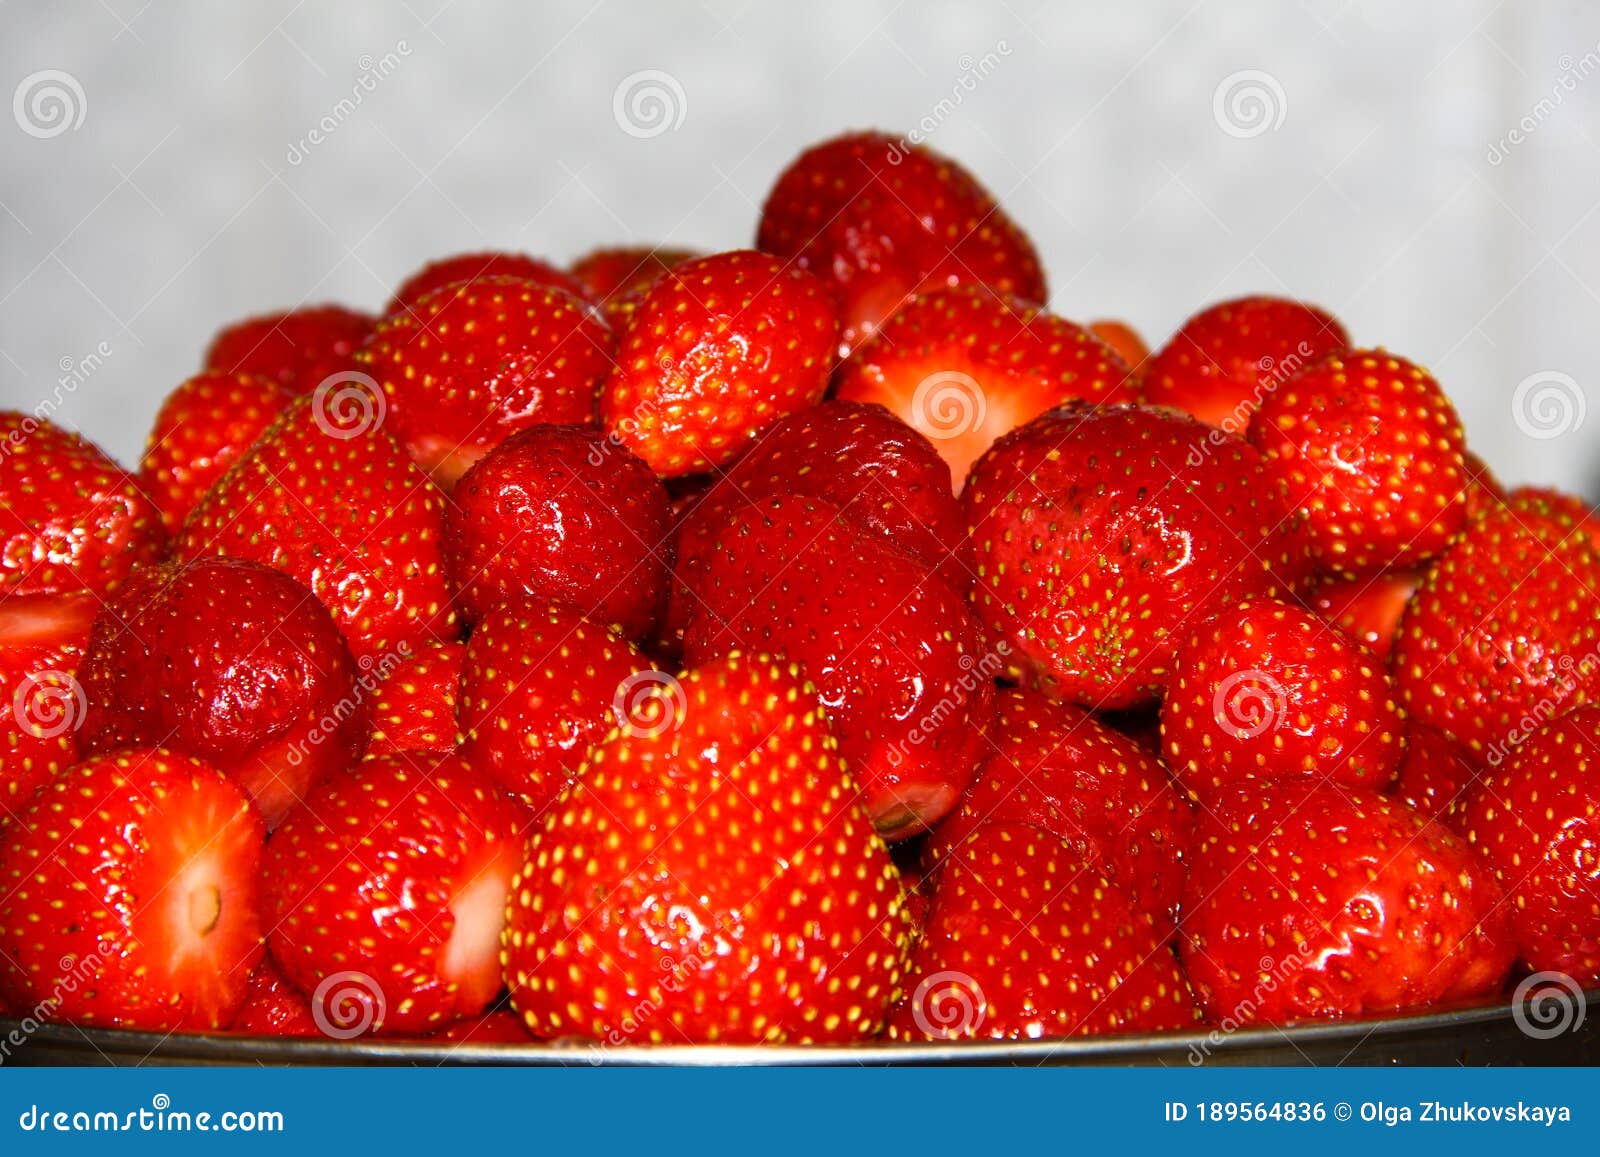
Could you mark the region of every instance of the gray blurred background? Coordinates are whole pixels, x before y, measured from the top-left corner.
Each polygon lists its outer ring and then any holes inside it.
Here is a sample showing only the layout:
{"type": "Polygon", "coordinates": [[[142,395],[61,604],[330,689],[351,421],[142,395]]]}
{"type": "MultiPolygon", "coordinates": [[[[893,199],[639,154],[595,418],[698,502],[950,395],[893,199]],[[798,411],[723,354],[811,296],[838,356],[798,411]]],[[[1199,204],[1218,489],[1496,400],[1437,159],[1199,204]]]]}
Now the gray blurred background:
{"type": "Polygon", "coordinates": [[[566,260],[597,244],[657,241],[711,249],[749,244],[766,187],[804,144],[855,127],[913,130],[973,168],[1031,233],[1046,257],[1057,311],[1076,319],[1121,316],[1158,344],[1198,305],[1225,295],[1264,290],[1302,295],[1337,311],[1359,343],[1380,344],[1430,365],[1458,402],[1474,445],[1505,478],[1597,491],[1600,413],[1586,413],[1600,349],[1600,12],[1593,4],[1351,3],[806,3],[478,3],[419,0],[374,4],[11,0],[0,5],[0,94],[12,96],[11,117],[0,117],[0,405],[48,412],[133,461],[161,396],[195,368],[210,334],[237,316],[326,299],[378,308],[394,282],[432,255],[503,246],[566,260]]]}

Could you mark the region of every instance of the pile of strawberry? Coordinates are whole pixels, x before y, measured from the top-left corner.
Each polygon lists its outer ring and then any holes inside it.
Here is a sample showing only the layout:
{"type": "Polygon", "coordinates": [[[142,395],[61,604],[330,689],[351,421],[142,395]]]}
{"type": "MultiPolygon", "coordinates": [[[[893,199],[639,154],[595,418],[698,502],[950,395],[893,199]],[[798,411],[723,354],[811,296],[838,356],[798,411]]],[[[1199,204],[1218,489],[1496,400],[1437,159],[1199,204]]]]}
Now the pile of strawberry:
{"type": "Polygon", "coordinates": [[[779,176],[752,248],[704,256],[667,250],[599,250],[566,269],[515,253],[471,254],[428,265],[375,317],[338,307],[303,308],[230,326],[162,407],[137,473],[35,414],[0,414],[0,1001],[13,1017],[155,1030],[645,1043],[1040,1037],[1364,1016],[1492,996],[1525,971],[1600,983],[1600,528],[1582,500],[1545,490],[1504,491],[1468,451],[1453,406],[1425,368],[1380,349],[1353,346],[1335,317],[1296,301],[1260,296],[1206,308],[1151,356],[1128,327],[1055,316],[1033,245],[969,173],[936,154],[867,132],[816,145],[779,176]]]}

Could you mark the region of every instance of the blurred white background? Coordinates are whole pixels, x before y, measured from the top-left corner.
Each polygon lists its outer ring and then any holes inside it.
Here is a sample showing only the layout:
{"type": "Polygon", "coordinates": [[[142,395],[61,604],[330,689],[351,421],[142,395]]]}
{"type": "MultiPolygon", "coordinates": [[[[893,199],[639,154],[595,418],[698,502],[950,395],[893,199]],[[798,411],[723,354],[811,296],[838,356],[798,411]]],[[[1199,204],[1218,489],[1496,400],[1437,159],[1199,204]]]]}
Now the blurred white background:
{"type": "Polygon", "coordinates": [[[566,259],[600,243],[665,242],[712,249],[749,244],[767,185],[802,145],[849,128],[926,129],[928,143],[971,166],[1030,231],[1047,259],[1057,310],[1074,319],[1120,315],[1158,344],[1202,302],[1254,290],[1299,294],[1337,311],[1359,343],[1381,344],[1431,366],[1461,407],[1472,442],[1504,477],[1600,492],[1600,399],[1590,415],[1585,394],[1600,382],[1600,130],[1600,11],[1590,4],[1352,3],[902,3],[490,3],[413,0],[382,4],[10,0],[0,5],[0,89],[14,100],[0,136],[0,404],[32,410],[42,402],[125,460],[135,460],[160,397],[194,369],[211,333],[237,316],[324,299],[377,308],[394,282],[433,254],[501,246],[566,259]],[[620,84],[645,69],[664,73],[669,119],[630,134],[613,110],[620,84]],[[69,103],[65,121],[49,121],[38,89],[55,87],[69,103]]]}

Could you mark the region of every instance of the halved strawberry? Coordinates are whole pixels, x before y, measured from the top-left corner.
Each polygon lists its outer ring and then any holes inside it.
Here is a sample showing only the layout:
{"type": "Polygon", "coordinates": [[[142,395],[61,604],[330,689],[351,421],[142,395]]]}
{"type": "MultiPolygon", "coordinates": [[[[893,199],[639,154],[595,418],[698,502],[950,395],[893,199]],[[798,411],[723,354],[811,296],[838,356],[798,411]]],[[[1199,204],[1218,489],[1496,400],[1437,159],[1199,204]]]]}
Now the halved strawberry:
{"type": "Polygon", "coordinates": [[[511,434],[541,423],[586,423],[595,421],[599,383],[612,366],[615,340],[607,323],[584,301],[563,290],[521,278],[491,277],[437,288],[406,309],[384,318],[357,357],[361,367],[377,381],[386,397],[388,426],[423,469],[447,490],[476,461],[511,434]]]}
{"type": "Polygon", "coordinates": [[[1300,370],[1348,346],[1349,339],[1341,323],[1325,310],[1303,302],[1263,295],[1222,301],[1190,317],[1144,367],[1146,403],[1176,407],[1207,423],[1242,437],[1257,406],[1300,370]]]}
{"type": "Polygon", "coordinates": [[[264,376],[208,370],[180,384],[162,404],[140,463],[141,486],[159,508],[168,532],[176,535],[190,511],[236,459],[251,447],[295,397],[297,391],[264,376]]]}
{"type": "Polygon", "coordinates": [[[367,740],[366,707],[356,685],[357,667],[327,612],[292,577],[245,560],[213,558],[142,569],[108,602],[96,620],[78,675],[89,707],[80,740],[84,751],[101,753],[131,746],[160,744],[187,751],[226,772],[250,793],[270,825],[314,783],[359,756],[367,740]]]}
{"type": "Polygon", "coordinates": [[[932,441],[950,467],[954,491],[959,494],[974,463],[998,437],[1065,401],[1135,401],[1129,368],[1115,352],[1090,331],[1022,300],[1003,297],[986,287],[969,285],[932,291],[909,300],[843,363],[837,376],[836,396],[845,400],[881,403],[932,441]]]}
{"type": "Polygon", "coordinates": [[[395,292],[385,311],[386,316],[414,310],[422,299],[435,290],[464,283],[485,281],[492,278],[510,277],[561,290],[582,301],[599,300],[598,296],[591,296],[580,278],[564,271],[550,262],[525,254],[503,251],[485,251],[460,254],[432,261],[405,279],[395,292]]]}
{"type": "Polygon", "coordinates": [[[136,564],[158,558],[166,542],[159,511],[133,478],[92,443],[31,414],[0,410],[0,598],[14,594],[103,593],[115,587],[136,564]]]}
{"type": "Polygon", "coordinates": [[[969,172],[953,161],[919,145],[911,145],[880,132],[856,132],[809,147],[778,177],[763,207],[756,247],[790,260],[824,280],[838,303],[842,321],[841,356],[858,346],[911,295],[944,285],[981,283],[1035,304],[1049,297],[1042,267],[1031,241],[969,172]]]}
{"type": "Polygon", "coordinates": [[[650,726],[657,722],[652,713],[661,707],[651,692],[676,685],[627,640],[558,603],[538,608],[519,599],[496,605],[473,629],[462,671],[460,714],[462,756],[505,789],[518,795],[536,812],[541,812],[574,780],[590,746],[615,727],[650,726]]]}
{"type": "Polygon", "coordinates": [[[175,557],[187,561],[216,554],[253,560],[285,572],[307,586],[331,612],[355,655],[367,664],[454,634],[441,550],[444,499],[382,426],[381,399],[354,381],[341,399],[320,394],[296,401],[206,495],[192,513],[174,544],[175,557]]]}
{"type": "Polygon", "coordinates": [[[71,595],[12,595],[0,597],[0,823],[27,803],[36,788],[55,773],[78,762],[79,736],[88,704],[76,674],[100,603],[95,596],[85,592],[71,595]]]}
{"type": "Polygon", "coordinates": [[[447,754],[457,746],[457,705],[466,646],[458,642],[428,644],[391,668],[373,691],[371,713],[372,734],[368,747],[368,755],[393,754],[404,751],[447,754]]]}
{"type": "Polygon", "coordinates": [[[827,388],[838,324],[833,305],[819,279],[767,254],[741,250],[685,262],[657,280],[640,301],[618,351],[615,369],[605,381],[601,394],[600,415],[614,442],[631,450],[664,478],[702,472],[735,459],[761,431],[783,416],[816,404],[827,388]]]}
{"type": "Polygon", "coordinates": [[[525,863],[513,885],[504,948],[505,975],[514,1007],[537,1037],[579,1036],[606,1042],[839,1042],[872,1039],[879,1033],[901,977],[908,929],[898,872],[864,814],[813,693],[796,671],[767,658],[732,655],[686,673],[659,726],[618,730],[595,748],[583,776],[550,810],[529,843],[525,863]]]}
{"type": "Polygon", "coordinates": [[[310,393],[332,375],[351,369],[354,355],[368,337],[377,319],[370,315],[338,305],[313,305],[242,320],[223,328],[213,340],[204,358],[204,370],[233,374],[249,374],[267,377],[298,394],[310,393]]]}
{"type": "Polygon", "coordinates": [[[341,1030],[359,1025],[374,1033],[402,1034],[425,1031],[483,1011],[500,990],[499,944],[511,879],[521,862],[523,812],[486,779],[455,758],[403,754],[366,760],[323,784],[294,809],[268,842],[262,865],[263,910],[272,957],[286,977],[311,997],[312,1011],[341,1030]]]}
{"type": "Polygon", "coordinates": [[[1180,925],[1184,967],[1211,1021],[1274,1024],[1414,1009],[1497,992],[1514,957],[1509,910],[1491,873],[1461,840],[1403,805],[1365,789],[1281,781],[1238,788],[1200,811],[1180,925]]]}
{"type": "Polygon", "coordinates": [[[7,827],[0,848],[0,982],[17,1004],[61,1022],[160,1031],[220,1029],[231,1022],[246,996],[252,970],[261,956],[257,901],[257,873],[264,828],[243,792],[218,770],[196,759],[159,748],[124,751],[97,757],[57,775],[7,827]]]}
{"type": "Polygon", "coordinates": [[[1036,1039],[1095,1033],[1175,1030],[1195,1026],[1200,1014],[1164,932],[1119,886],[1085,865],[1064,842],[1025,824],[999,823],[984,826],[954,849],[940,872],[923,935],[908,967],[904,998],[889,1022],[889,1037],[900,1040],[1036,1039]]]}

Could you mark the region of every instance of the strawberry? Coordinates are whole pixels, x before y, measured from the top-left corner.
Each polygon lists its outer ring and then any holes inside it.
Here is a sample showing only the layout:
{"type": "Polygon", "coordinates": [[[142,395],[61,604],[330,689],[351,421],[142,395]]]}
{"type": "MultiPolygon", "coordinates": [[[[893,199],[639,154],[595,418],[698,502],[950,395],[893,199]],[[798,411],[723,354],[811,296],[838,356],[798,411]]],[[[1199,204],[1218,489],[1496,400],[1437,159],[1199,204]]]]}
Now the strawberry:
{"type": "Polygon", "coordinates": [[[405,279],[395,292],[385,311],[385,317],[415,311],[423,298],[442,288],[497,278],[514,278],[561,291],[581,301],[598,300],[590,295],[581,279],[542,259],[515,252],[489,251],[461,254],[432,261],[405,279]]]}
{"type": "Polygon", "coordinates": [[[1548,512],[1570,521],[1575,533],[1582,536],[1591,549],[1600,554],[1600,510],[1583,498],[1551,488],[1528,487],[1517,487],[1503,498],[1506,504],[1519,511],[1528,511],[1534,519],[1548,512]]]}
{"type": "Polygon", "coordinates": [[[900,838],[922,830],[948,813],[974,775],[1003,657],[984,653],[982,635],[962,596],[924,562],[898,549],[880,535],[842,516],[839,508],[819,499],[777,496],[739,512],[724,523],[708,561],[684,638],[687,662],[697,665],[734,649],[778,652],[799,663],[816,686],[837,732],[842,753],[865,792],[865,808],[886,838],[900,838]]]}
{"type": "Polygon", "coordinates": [[[244,787],[271,825],[316,781],[360,755],[367,738],[366,717],[355,664],[328,613],[293,578],[253,563],[234,559],[205,559],[142,569],[107,604],[96,619],[78,676],[89,708],[80,738],[84,751],[101,753],[129,746],[160,744],[188,752],[223,770],[244,787]]]}
{"type": "Polygon", "coordinates": [[[268,377],[297,394],[310,393],[331,376],[351,369],[355,353],[369,337],[376,320],[373,316],[338,305],[317,305],[246,319],[224,328],[214,339],[204,358],[204,370],[232,374],[247,374],[268,377]]]}
{"type": "Polygon", "coordinates": [[[229,1028],[230,1033],[243,1035],[310,1038],[322,1035],[306,998],[284,979],[270,959],[264,958],[251,975],[244,1002],[229,1028]]]}
{"type": "Polygon", "coordinates": [[[899,877],[881,840],[855,802],[858,794],[810,688],[795,669],[763,657],[729,656],[686,673],[659,726],[616,730],[595,748],[580,779],[546,815],[529,842],[524,866],[512,886],[503,957],[512,1004],[536,1037],[587,1036],[606,1046],[625,1042],[823,1043],[873,1039],[898,990],[908,929],[899,877]]]}
{"type": "Polygon", "coordinates": [[[1142,336],[1132,327],[1125,322],[1109,319],[1090,321],[1087,326],[1088,330],[1116,353],[1130,369],[1132,377],[1136,380],[1142,379],[1144,363],[1149,359],[1151,351],[1142,336]]]}
{"type": "Polygon", "coordinates": [[[85,592],[71,595],[12,595],[0,597],[0,826],[9,814],[25,805],[38,786],[79,759],[79,734],[86,712],[85,694],[76,676],[100,602],[85,592]]]}
{"type": "Polygon", "coordinates": [[[356,1027],[389,1035],[422,1032],[483,1011],[501,989],[498,953],[510,882],[520,862],[522,812],[492,784],[457,759],[402,754],[366,760],[322,784],[291,812],[267,843],[262,866],[263,909],[271,955],[286,978],[311,996],[312,1015],[343,1034],[356,1027]]]}
{"type": "Polygon", "coordinates": [[[97,756],[56,776],[6,828],[0,847],[0,984],[17,1004],[51,1020],[155,1031],[213,1030],[229,1025],[246,996],[251,972],[261,955],[256,883],[264,829],[244,793],[219,771],[192,757],[158,748],[97,756]]]}
{"type": "Polygon", "coordinates": [[[817,403],[827,388],[837,330],[835,310],[820,280],[775,258],[751,251],[734,251],[685,262],[658,279],[639,302],[617,353],[616,367],[601,388],[600,415],[614,442],[632,451],[665,478],[704,471],[735,459],[761,431],[783,416],[817,403]]]}
{"type": "Polygon", "coordinates": [[[534,812],[541,812],[574,780],[590,746],[616,726],[652,726],[661,707],[653,693],[673,685],[671,677],[659,671],[628,641],[559,604],[541,608],[518,601],[495,605],[476,626],[467,647],[461,682],[461,755],[506,790],[519,795],[534,812]]]}
{"type": "Polygon", "coordinates": [[[185,381],[167,397],[157,416],[140,467],[140,486],[159,508],[168,533],[177,534],[189,512],[235,460],[247,451],[295,397],[295,391],[271,378],[209,370],[185,381]]]}
{"type": "Polygon", "coordinates": [[[1466,521],[1464,438],[1458,416],[1436,381],[1421,367],[1378,350],[1353,350],[1331,356],[1302,370],[1260,403],[1247,431],[1250,442],[1265,454],[1274,473],[1287,481],[1291,501],[1305,513],[1312,555],[1322,570],[1350,578],[1418,564],[1440,553],[1466,521]]]}
{"type": "Polygon", "coordinates": [[[920,146],[904,144],[881,132],[860,132],[837,137],[806,149],[777,179],[763,207],[756,246],[824,279],[839,305],[842,322],[840,356],[857,347],[911,295],[944,285],[980,283],[1036,304],[1048,299],[1044,274],[1031,241],[969,172],[953,161],[920,146]]]}
{"type": "Polygon", "coordinates": [[[491,277],[442,287],[381,321],[357,358],[361,368],[380,384],[387,402],[387,425],[421,467],[448,490],[472,464],[509,435],[537,424],[594,422],[600,381],[611,368],[615,341],[607,324],[582,300],[566,291],[520,278],[491,277]]]}
{"type": "Polygon", "coordinates": [[[532,1044],[535,1040],[515,1012],[501,1008],[481,1015],[459,1020],[431,1035],[432,1040],[457,1044],[487,1045],[498,1044],[532,1044]]]}
{"type": "Polygon", "coordinates": [[[1412,722],[1407,729],[1406,751],[1391,792],[1395,798],[1425,817],[1454,825],[1450,818],[1452,807],[1463,794],[1466,787],[1478,778],[1480,769],[1476,761],[1441,733],[1423,724],[1412,722]]]}
{"type": "Polygon", "coordinates": [[[1301,602],[1382,660],[1388,657],[1398,636],[1402,617],[1410,598],[1421,582],[1426,570],[1411,569],[1358,578],[1323,577],[1315,580],[1300,592],[1301,602]]]}
{"type": "Polygon", "coordinates": [[[598,303],[610,322],[620,333],[646,291],[669,270],[702,255],[691,251],[671,248],[620,247],[593,250],[575,262],[569,269],[588,297],[598,303]]]}
{"type": "Polygon", "coordinates": [[[1322,309],[1302,302],[1270,296],[1252,296],[1217,303],[1190,317],[1144,367],[1145,399],[1149,404],[1171,406],[1230,433],[1243,435],[1257,407],[1286,381],[1306,367],[1349,346],[1349,338],[1339,321],[1322,309]]]}
{"type": "Polygon", "coordinates": [[[1162,711],[1161,730],[1165,760],[1179,783],[1195,798],[1204,802],[1224,789],[1251,780],[1306,779],[1381,790],[1393,779],[1405,751],[1402,718],[1387,672],[1376,657],[1309,612],[1272,600],[1253,600],[1230,606],[1196,629],[1178,652],[1162,711]]]}
{"type": "Polygon", "coordinates": [[[1521,509],[1506,507],[1480,516],[1436,562],[1407,606],[1391,659],[1391,670],[1408,716],[1439,730],[1482,762],[1503,755],[1526,733],[1563,710],[1594,698],[1600,673],[1600,559],[1566,515],[1534,501],[1521,509]]]}
{"type": "Polygon", "coordinates": [[[943,567],[944,576],[964,591],[970,582],[971,554],[961,510],[950,494],[947,467],[927,440],[879,405],[830,401],[783,418],[761,434],[757,442],[691,502],[678,525],[672,587],[667,613],[667,632],[679,642],[695,602],[704,569],[724,522],[735,513],[768,498],[790,495],[818,498],[838,506],[845,517],[881,535],[931,567],[943,567]]]}
{"type": "Polygon", "coordinates": [[[1002,438],[976,466],[962,498],[978,560],[975,604],[993,639],[1007,644],[1008,676],[1033,682],[1055,696],[1093,708],[1127,708],[1158,699],[1170,677],[1173,653],[1192,627],[1233,601],[1280,592],[1305,574],[1304,548],[1280,484],[1270,478],[1258,453],[1241,440],[1171,412],[1132,407],[1072,404],[1046,414],[1002,438]]]}
{"type": "Polygon", "coordinates": [[[670,503],[666,490],[647,465],[620,447],[607,445],[592,427],[543,425],[515,434],[477,463],[459,482],[447,518],[446,562],[464,615],[474,622],[502,599],[523,598],[539,603],[562,601],[599,622],[617,625],[628,637],[642,637],[658,616],[667,585],[670,503]]]}
{"type": "Polygon", "coordinates": [[[390,669],[374,691],[371,710],[372,731],[368,755],[393,754],[405,751],[445,755],[455,749],[457,737],[456,711],[466,646],[458,642],[428,644],[390,669]]]}
{"type": "Polygon", "coordinates": [[[124,470],[88,441],[45,420],[16,411],[0,411],[0,599],[14,594],[103,593],[114,588],[136,564],[159,557],[165,538],[158,509],[124,470]]]}
{"type": "Polygon", "coordinates": [[[1463,468],[1466,476],[1465,495],[1467,517],[1469,521],[1505,502],[1508,496],[1506,490],[1478,455],[1469,450],[1463,456],[1463,468]]]}
{"type": "Polygon", "coordinates": [[[1183,862],[1193,825],[1190,806],[1171,781],[1155,754],[1078,708],[1051,702],[1035,691],[1015,687],[998,693],[995,718],[987,733],[988,753],[958,808],[935,829],[926,846],[925,859],[935,865],[978,830],[994,824],[1026,824],[1062,841],[1071,851],[1073,861],[1107,877],[1132,899],[1137,912],[1174,913],[1184,874],[1183,862]]]}
{"type": "Polygon", "coordinates": [[[911,959],[906,981],[907,994],[889,1022],[889,1036],[896,1040],[1035,1039],[1110,1032],[1177,1030],[1194,1026],[1200,1017],[1194,999],[1162,932],[1119,886],[1084,865],[1066,843],[1026,824],[987,824],[953,850],[940,874],[922,939],[911,959]]]}
{"type": "Polygon", "coordinates": [[[932,441],[950,467],[954,492],[960,493],[973,464],[999,436],[1067,400],[1134,401],[1127,365],[1113,350],[1088,330],[1020,300],[1004,298],[983,286],[963,285],[913,297],[839,368],[836,396],[845,400],[879,402],[932,441]]]}
{"type": "Polygon", "coordinates": [[[353,381],[337,394],[298,399],[211,489],[190,516],[175,543],[174,554],[185,561],[215,554],[248,559],[280,569],[306,585],[328,608],[357,658],[370,663],[454,634],[442,561],[443,499],[379,423],[382,401],[353,381]]]}
{"type": "Polygon", "coordinates": [[[1600,707],[1585,706],[1553,720],[1525,739],[1508,757],[1491,765],[1460,799],[1453,821],[1484,859],[1507,894],[1518,954],[1529,970],[1562,972],[1586,988],[1600,983],[1600,811],[1600,707]]]}
{"type": "Polygon", "coordinates": [[[1226,1025],[1273,1024],[1406,1010],[1497,992],[1513,961],[1509,917],[1499,886],[1462,840],[1394,801],[1364,789],[1280,781],[1233,789],[1200,812],[1180,924],[1182,960],[1209,1019],[1226,1025]]]}

